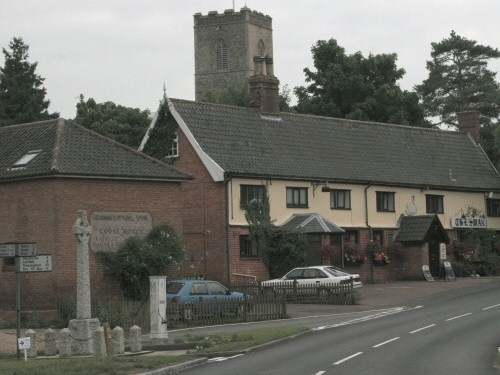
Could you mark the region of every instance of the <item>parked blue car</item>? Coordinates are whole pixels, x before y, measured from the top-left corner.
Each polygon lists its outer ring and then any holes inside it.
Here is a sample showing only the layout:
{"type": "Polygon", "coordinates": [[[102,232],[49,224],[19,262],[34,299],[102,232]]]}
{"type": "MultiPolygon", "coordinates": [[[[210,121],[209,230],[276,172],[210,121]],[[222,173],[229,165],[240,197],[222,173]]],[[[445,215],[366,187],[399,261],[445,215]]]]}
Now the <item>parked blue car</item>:
{"type": "Polygon", "coordinates": [[[197,316],[233,314],[237,316],[243,315],[246,309],[250,308],[250,296],[244,295],[243,293],[231,291],[217,281],[196,279],[194,280],[175,280],[167,281],[166,289],[167,297],[167,315],[174,318],[182,318],[185,320],[191,320],[197,316]]]}

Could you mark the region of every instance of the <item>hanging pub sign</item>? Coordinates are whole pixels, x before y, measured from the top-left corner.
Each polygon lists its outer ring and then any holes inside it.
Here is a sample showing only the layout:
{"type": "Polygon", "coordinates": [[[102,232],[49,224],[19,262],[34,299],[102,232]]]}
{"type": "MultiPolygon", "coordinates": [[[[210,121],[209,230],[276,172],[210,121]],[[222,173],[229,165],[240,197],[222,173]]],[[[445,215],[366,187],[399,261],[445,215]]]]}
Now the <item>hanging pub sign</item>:
{"type": "Polygon", "coordinates": [[[481,228],[486,229],[486,218],[483,216],[471,216],[461,215],[459,216],[455,216],[451,218],[451,226],[454,228],[461,228],[466,229],[477,228],[481,228]]]}

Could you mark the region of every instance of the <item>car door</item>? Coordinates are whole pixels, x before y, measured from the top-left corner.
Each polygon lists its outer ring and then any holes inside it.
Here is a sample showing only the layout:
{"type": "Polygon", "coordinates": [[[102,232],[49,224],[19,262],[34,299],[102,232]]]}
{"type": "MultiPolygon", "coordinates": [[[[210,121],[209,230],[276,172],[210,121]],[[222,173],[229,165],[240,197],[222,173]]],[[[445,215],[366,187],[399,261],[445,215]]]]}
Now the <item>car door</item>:
{"type": "Polygon", "coordinates": [[[205,282],[203,281],[197,281],[192,284],[189,295],[189,299],[192,304],[197,304],[208,301],[210,300],[210,296],[205,282]]]}
{"type": "Polygon", "coordinates": [[[319,269],[311,268],[309,269],[304,269],[303,276],[303,277],[299,283],[300,284],[306,285],[310,286],[323,284],[328,280],[328,276],[323,272],[319,269]]]}
{"type": "Polygon", "coordinates": [[[214,281],[208,281],[207,285],[212,302],[217,305],[217,311],[224,311],[232,309],[231,302],[232,297],[230,293],[228,295],[228,289],[219,283],[214,281]]]}

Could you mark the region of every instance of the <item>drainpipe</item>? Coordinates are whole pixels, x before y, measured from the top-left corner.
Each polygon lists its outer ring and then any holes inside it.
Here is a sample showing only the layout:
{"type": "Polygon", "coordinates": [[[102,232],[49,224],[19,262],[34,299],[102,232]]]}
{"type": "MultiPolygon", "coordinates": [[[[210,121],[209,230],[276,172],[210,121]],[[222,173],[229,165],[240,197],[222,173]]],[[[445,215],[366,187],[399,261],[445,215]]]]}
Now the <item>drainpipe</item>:
{"type": "MultiPolygon", "coordinates": [[[[368,199],[367,192],[371,185],[372,184],[368,183],[364,190],[365,204],[365,213],[366,225],[369,230],[370,236],[370,241],[374,240],[373,239],[373,234],[371,226],[369,224],[369,218],[368,211],[369,213],[368,206],[368,199]]],[[[370,279],[373,284],[374,276],[373,259],[370,259],[370,279]]]]}
{"type": "Polygon", "coordinates": [[[367,191],[371,186],[370,182],[364,189],[365,205],[365,213],[366,225],[367,227],[370,231],[370,240],[374,239],[373,238],[371,225],[370,227],[369,223],[368,204],[368,200],[367,191]]]}

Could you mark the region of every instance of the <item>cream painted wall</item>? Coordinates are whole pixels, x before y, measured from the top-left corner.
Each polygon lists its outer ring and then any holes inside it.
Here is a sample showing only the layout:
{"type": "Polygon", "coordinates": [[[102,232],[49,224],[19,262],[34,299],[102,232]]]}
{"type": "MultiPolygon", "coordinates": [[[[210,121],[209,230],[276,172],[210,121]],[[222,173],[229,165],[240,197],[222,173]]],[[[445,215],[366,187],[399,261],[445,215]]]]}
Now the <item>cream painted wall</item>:
{"type": "MultiPolygon", "coordinates": [[[[244,179],[233,179],[228,182],[229,221],[230,225],[247,225],[243,210],[239,208],[240,196],[240,185],[262,185],[266,186],[270,199],[271,217],[279,226],[294,214],[307,213],[319,213],[339,226],[345,228],[366,227],[365,196],[366,185],[342,184],[329,184],[330,189],[340,189],[351,190],[351,210],[335,210],[330,208],[330,194],[322,191],[323,185],[315,185],[311,182],[274,180],[244,179]],[[286,208],[286,187],[304,187],[308,189],[308,208],[286,208]]],[[[416,215],[426,215],[426,194],[443,195],[444,213],[438,215],[441,222],[446,229],[451,229],[451,220],[453,216],[466,212],[468,207],[474,207],[486,213],[484,193],[475,193],[405,188],[398,188],[378,186],[371,186],[367,189],[369,225],[374,228],[395,228],[399,217],[416,207],[416,215]],[[376,191],[395,192],[395,212],[376,212],[376,191]]],[[[500,218],[487,218],[488,228],[500,230],[500,218]]]]}

